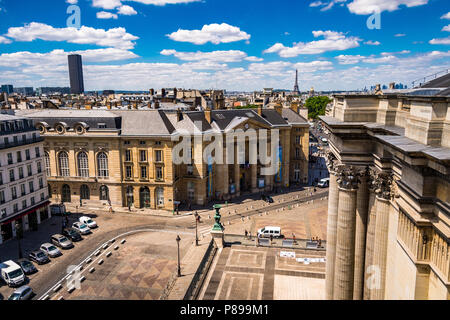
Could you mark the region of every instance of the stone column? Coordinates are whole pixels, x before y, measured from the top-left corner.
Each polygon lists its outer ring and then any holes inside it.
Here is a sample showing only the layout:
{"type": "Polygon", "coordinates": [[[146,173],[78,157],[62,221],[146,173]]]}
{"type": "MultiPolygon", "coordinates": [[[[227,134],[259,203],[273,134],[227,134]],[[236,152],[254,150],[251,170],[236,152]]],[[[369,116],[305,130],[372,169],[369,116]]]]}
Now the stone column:
{"type": "Polygon", "coordinates": [[[353,298],[355,249],[356,199],[356,195],[358,184],[356,173],[352,167],[347,167],[340,170],[337,181],[339,193],[338,210],[335,267],[333,297],[334,300],[350,300],[353,298]]]}
{"type": "Polygon", "coordinates": [[[251,164],[251,192],[254,193],[258,192],[257,177],[257,165],[255,164],[251,164]]]}
{"type": "Polygon", "coordinates": [[[360,173],[359,178],[360,184],[357,193],[356,224],[355,227],[355,257],[354,280],[354,285],[353,300],[363,300],[364,274],[364,265],[365,255],[366,237],[368,213],[369,192],[368,185],[368,168],[360,173]]]}
{"type": "Polygon", "coordinates": [[[370,300],[371,289],[371,285],[368,281],[368,279],[373,272],[370,268],[371,268],[373,260],[373,250],[375,233],[376,215],[376,211],[375,194],[373,190],[369,189],[368,217],[367,223],[366,244],[365,252],[364,271],[364,277],[363,300],[370,300]]]}
{"type": "Polygon", "coordinates": [[[239,157],[237,145],[236,143],[235,151],[235,155],[234,172],[234,177],[236,189],[236,193],[235,194],[237,197],[240,196],[240,170],[239,157]]]}
{"type": "Polygon", "coordinates": [[[225,164],[221,165],[223,166],[223,187],[223,193],[224,199],[228,197],[229,193],[229,165],[225,163],[225,164]]]}
{"type": "Polygon", "coordinates": [[[379,288],[374,288],[371,293],[371,300],[384,300],[385,292],[386,271],[387,257],[388,238],[389,216],[391,193],[392,179],[392,175],[384,172],[382,172],[378,175],[376,194],[376,213],[377,217],[376,220],[374,244],[373,263],[380,271],[380,284],[379,288]]]}
{"type": "Polygon", "coordinates": [[[286,187],[289,186],[290,164],[290,151],[291,147],[290,142],[290,130],[284,130],[280,131],[280,138],[282,142],[282,187],[286,187]]]}
{"type": "Polygon", "coordinates": [[[326,259],[326,300],[333,300],[334,278],[336,249],[337,224],[339,193],[338,188],[336,180],[336,176],[334,172],[330,171],[330,178],[329,195],[328,210],[327,233],[327,240],[326,259]]]}

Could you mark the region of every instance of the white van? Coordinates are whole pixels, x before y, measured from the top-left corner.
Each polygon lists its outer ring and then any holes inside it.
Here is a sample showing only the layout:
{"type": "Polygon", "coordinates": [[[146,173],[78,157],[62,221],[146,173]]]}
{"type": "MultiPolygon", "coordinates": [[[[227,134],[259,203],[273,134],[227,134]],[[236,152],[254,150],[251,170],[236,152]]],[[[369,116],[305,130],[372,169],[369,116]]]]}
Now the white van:
{"type": "Polygon", "coordinates": [[[321,188],[325,188],[329,187],[329,180],[331,179],[327,178],[324,178],[320,180],[317,186],[321,188]]]}
{"type": "Polygon", "coordinates": [[[25,276],[20,266],[13,261],[9,260],[0,264],[0,273],[1,279],[3,279],[8,286],[11,287],[19,286],[24,283],[25,279],[25,276]]]}
{"type": "Polygon", "coordinates": [[[282,237],[281,232],[281,228],[279,227],[265,226],[267,227],[262,228],[258,230],[258,237],[263,238],[270,238],[271,235],[274,238],[278,238],[282,237]]]}

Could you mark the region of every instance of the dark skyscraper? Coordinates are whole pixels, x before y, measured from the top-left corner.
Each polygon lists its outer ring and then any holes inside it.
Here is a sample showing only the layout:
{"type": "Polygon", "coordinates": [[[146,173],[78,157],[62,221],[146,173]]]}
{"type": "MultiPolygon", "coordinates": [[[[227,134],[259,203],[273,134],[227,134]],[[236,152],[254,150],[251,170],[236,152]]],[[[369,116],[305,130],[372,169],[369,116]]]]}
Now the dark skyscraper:
{"type": "Polygon", "coordinates": [[[79,94],[84,92],[84,85],[82,65],[82,59],[81,55],[77,55],[76,54],[72,55],[68,56],[69,69],[70,81],[71,93],[74,94],[79,94]]]}

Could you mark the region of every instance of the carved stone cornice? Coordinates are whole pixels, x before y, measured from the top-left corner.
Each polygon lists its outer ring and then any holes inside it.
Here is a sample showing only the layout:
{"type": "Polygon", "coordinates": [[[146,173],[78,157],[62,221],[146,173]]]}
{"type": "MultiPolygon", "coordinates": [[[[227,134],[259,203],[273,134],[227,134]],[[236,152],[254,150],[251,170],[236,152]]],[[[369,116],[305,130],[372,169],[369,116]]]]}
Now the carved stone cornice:
{"type": "Polygon", "coordinates": [[[359,177],[358,170],[353,167],[354,166],[339,165],[336,169],[337,180],[336,180],[340,188],[349,190],[353,190],[358,189],[359,179],[359,177]]]}
{"type": "Polygon", "coordinates": [[[327,151],[326,158],[326,164],[328,168],[331,173],[336,173],[337,167],[338,167],[338,163],[337,159],[334,154],[330,151],[327,151]]]}

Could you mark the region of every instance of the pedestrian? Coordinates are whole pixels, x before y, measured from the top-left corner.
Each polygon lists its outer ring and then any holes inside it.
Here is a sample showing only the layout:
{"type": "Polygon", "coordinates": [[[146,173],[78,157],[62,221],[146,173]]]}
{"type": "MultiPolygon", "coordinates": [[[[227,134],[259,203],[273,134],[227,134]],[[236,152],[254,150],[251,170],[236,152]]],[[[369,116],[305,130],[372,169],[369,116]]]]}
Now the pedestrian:
{"type": "Polygon", "coordinates": [[[246,229],[245,231],[245,236],[246,240],[248,236],[248,233],[246,229]]]}
{"type": "Polygon", "coordinates": [[[321,244],[321,239],[319,239],[318,242],[318,247],[321,248],[322,247],[321,244]]]}
{"type": "Polygon", "coordinates": [[[248,234],[249,238],[249,240],[252,240],[252,236],[250,231],[248,234]]]}
{"type": "Polygon", "coordinates": [[[294,233],[292,233],[293,242],[295,243],[296,242],[296,238],[294,233]]]}
{"type": "Polygon", "coordinates": [[[270,241],[272,244],[273,239],[273,235],[270,235],[270,241]]]}

